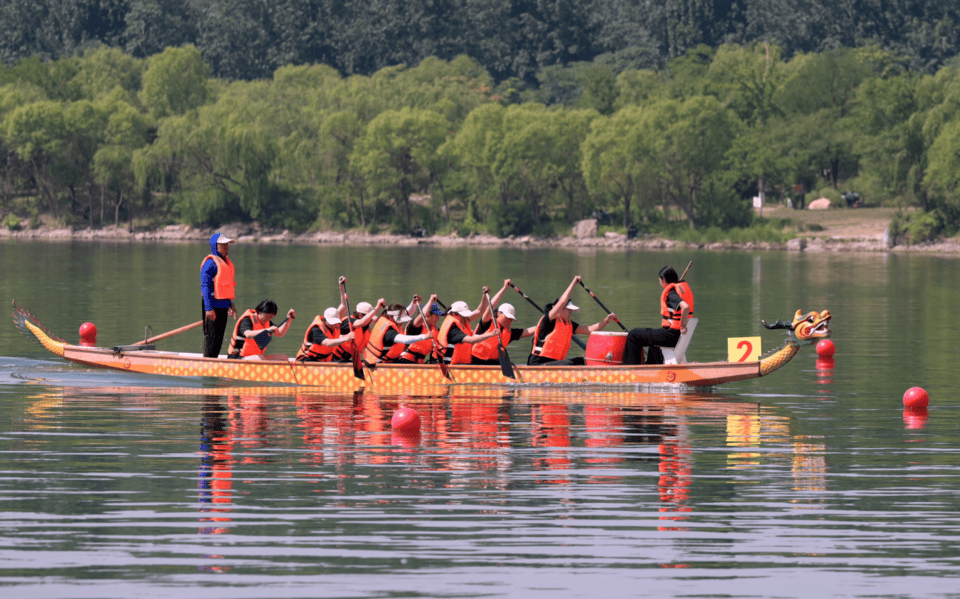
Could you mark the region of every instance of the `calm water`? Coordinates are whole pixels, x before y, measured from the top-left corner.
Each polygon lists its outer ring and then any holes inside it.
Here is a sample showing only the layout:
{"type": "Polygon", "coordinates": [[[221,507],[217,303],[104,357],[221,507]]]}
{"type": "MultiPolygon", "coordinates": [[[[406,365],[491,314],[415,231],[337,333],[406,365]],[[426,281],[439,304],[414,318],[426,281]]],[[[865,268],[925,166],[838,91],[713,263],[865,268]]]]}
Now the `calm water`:
{"type": "MultiPolygon", "coordinates": [[[[958,259],[917,256],[678,252],[627,253],[471,249],[234,247],[242,307],[269,297],[298,311],[300,324],[336,301],[336,277],[345,274],[352,301],[408,301],[413,292],[477,304],[481,284],[497,288],[507,276],[542,305],[557,296],[576,273],[629,326],[655,325],[659,266],[695,263],[688,278],[696,291],[700,324],[687,357],[699,361],[726,359],[727,337],[762,336],[765,351],[778,345],[781,333],[762,330],[758,320],[790,319],[796,310],[831,310],[837,353],[833,369],[819,368],[812,347],[772,376],[695,394],[545,390],[453,391],[442,397],[317,394],[309,389],[230,387],[224,381],[171,379],[92,370],[66,364],[23,336],[8,321],[0,330],[0,597],[705,597],[959,597],[960,588],[960,452],[958,446],[957,348],[960,325],[953,313],[960,294],[958,259]],[[392,435],[389,419],[400,403],[416,408],[424,422],[418,439],[392,435]],[[932,396],[927,414],[904,413],[901,395],[911,386],[923,386],[932,396]]],[[[100,346],[128,343],[199,319],[198,270],[205,246],[0,242],[0,298],[25,304],[55,333],[72,341],[84,320],[98,325],[100,346]]],[[[161,343],[162,349],[200,351],[201,333],[194,331],[161,343]]],[[[604,315],[582,289],[574,292],[584,324],[604,315]]],[[[294,354],[304,329],[296,327],[270,349],[294,354]]],[[[522,325],[536,321],[533,308],[508,289],[522,325]]],[[[521,342],[510,353],[519,362],[530,347],[521,342]]]]}

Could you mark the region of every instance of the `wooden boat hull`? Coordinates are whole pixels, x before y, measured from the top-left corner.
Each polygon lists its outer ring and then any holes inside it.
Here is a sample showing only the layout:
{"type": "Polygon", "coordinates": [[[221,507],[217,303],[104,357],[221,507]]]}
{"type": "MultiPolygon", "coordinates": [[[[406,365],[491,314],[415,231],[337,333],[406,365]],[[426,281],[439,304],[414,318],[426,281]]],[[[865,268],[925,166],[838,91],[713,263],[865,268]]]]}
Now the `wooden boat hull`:
{"type": "Polygon", "coordinates": [[[348,392],[363,388],[374,390],[401,390],[437,388],[453,385],[606,385],[623,386],[682,385],[694,387],[707,387],[761,376],[759,362],[732,363],[728,362],[694,363],[664,366],[559,366],[515,366],[516,380],[504,377],[499,366],[453,366],[449,368],[451,378],[444,377],[437,365],[382,364],[373,369],[364,369],[365,380],[356,378],[351,364],[327,363],[298,363],[293,361],[245,360],[229,360],[221,358],[205,358],[197,354],[154,351],[115,352],[111,349],[63,345],[63,358],[82,365],[147,374],[186,377],[212,377],[240,381],[319,387],[329,391],[348,392]]]}

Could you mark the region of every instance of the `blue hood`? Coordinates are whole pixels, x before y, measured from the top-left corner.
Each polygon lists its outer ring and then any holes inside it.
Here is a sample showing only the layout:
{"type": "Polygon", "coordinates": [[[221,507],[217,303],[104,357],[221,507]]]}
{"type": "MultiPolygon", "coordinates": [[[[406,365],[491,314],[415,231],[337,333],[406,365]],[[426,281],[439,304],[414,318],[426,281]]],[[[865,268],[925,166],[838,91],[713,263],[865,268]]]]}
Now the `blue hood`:
{"type": "Polygon", "coordinates": [[[222,233],[217,232],[212,235],[210,239],[210,245],[211,255],[219,255],[217,248],[217,241],[222,233]]]}

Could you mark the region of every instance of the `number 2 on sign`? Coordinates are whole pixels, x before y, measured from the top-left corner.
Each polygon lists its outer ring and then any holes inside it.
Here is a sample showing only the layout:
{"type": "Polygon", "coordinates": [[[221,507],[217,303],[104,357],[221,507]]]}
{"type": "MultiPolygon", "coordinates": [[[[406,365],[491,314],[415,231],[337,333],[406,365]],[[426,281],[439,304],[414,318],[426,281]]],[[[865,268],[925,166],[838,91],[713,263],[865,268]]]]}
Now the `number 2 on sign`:
{"type": "Polygon", "coordinates": [[[758,359],[761,351],[761,337],[742,337],[740,338],[728,338],[728,362],[741,362],[754,361],[758,359]]]}

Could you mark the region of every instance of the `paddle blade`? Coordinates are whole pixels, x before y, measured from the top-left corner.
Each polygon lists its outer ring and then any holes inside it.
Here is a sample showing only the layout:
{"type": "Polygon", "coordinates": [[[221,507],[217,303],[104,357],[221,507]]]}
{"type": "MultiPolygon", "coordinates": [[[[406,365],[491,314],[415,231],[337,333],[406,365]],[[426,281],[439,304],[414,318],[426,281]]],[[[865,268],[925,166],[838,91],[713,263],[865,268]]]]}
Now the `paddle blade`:
{"type": "Polygon", "coordinates": [[[365,378],[359,352],[355,352],[353,356],[353,362],[354,376],[358,379],[365,380],[365,378]]]}
{"type": "Polygon", "coordinates": [[[508,378],[514,379],[516,378],[513,367],[506,350],[502,344],[498,344],[498,356],[501,369],[503,375],[508,378]]]}
{"type": "Polygon", "coordinates": [[[265,349],[272,339],[271,333],[267,331],[262,332],[253,338],[256,343],[261,350],[265,349]]]}

